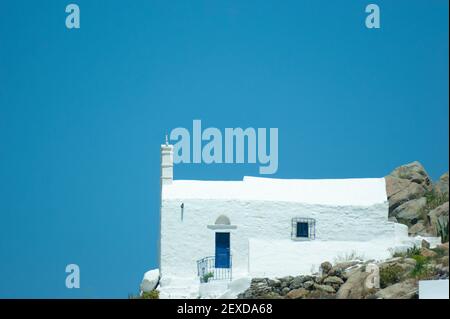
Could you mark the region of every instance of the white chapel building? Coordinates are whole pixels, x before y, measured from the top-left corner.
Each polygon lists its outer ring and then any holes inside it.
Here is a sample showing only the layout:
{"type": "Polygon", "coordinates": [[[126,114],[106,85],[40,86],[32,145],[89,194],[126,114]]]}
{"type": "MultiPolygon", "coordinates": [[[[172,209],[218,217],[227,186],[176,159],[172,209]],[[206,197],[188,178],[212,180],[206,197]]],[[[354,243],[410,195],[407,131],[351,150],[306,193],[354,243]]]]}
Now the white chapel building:
{"type": "Polygon", "coordinates": [[[159,266],[161,279],[159,288],[162,298],[224,297],[234,282],[241,281],[242,287],[237,284],[233,287],[243,290],[251,277],[277,277],[315,273],[323,261],[332,261],[341,256],[355,255],[371,259],[387,259],[394,250],[411,245],[406,226],[388,221],[388,203],[384,178],[306,180],[245,177],[239,181],[217,181],[173,180],[173,145],[161,145],[161,189],[159,266]]]}

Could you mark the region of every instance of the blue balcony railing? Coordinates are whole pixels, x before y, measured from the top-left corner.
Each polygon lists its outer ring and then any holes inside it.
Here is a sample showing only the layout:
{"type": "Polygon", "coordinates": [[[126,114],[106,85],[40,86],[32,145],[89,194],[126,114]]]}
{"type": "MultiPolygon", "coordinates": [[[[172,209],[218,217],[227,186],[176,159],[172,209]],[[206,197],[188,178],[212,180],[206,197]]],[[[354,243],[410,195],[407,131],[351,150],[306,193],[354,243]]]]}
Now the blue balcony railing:
{"type": "Polygon", "coordinates": [[[225,257],[227,260],[224,263],[224,258],[222,255],[220,258],[220,262],[216,260],[215,256],[211,256],[203,258],[197,261],[198,275],[201,283],[206,283],[210,281],[217,280],[230,280],[231,282],[232,276],[232,256],[230,255],[225,257]]]}

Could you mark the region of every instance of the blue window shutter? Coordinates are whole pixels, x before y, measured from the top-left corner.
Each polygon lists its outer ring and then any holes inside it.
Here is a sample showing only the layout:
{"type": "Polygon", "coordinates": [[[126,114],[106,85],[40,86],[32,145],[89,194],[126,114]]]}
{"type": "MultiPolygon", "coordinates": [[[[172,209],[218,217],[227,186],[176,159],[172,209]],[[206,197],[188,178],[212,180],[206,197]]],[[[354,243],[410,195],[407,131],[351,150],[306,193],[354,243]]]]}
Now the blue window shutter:
{"type": "Polygon", "coordinates": [[[297,237],[306,238],[308,238],[309,237],[308,224],[307,222],[298,222],[297,225],[297,237]]]}

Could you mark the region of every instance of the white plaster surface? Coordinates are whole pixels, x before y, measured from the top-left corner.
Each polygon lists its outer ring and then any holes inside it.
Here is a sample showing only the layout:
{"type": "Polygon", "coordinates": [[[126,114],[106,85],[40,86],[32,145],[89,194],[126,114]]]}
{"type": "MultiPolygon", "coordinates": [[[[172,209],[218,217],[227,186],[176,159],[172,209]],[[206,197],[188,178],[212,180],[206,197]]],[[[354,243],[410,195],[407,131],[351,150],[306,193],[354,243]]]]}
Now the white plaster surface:
{"type": "Polygon", "coordinates": [[[207,256],[213,256],[215,252],[215,231],[222,231],[208,229],[207,225],[213,224],[218,216],[225,214],[237,228],[230,230],[231,251],[233,266],[233,276],[242,273],[248,273],[249,239],[278,240],[283,240],[291,241],[292,217],[307,217],[316,219],[316,241],[367,241],[377,238],[395,238],[395,224],[387,221],[388,208],[386,203],[366,207],[348,206],[335,206],[313,205],[291,202],[220,200],[205,200],[192,199],[188,200],[163,200],[162,204],[161,229],[161,263],[160,268],[162,276],[166,275],[179,276],[197,276],[196,261],[207,256]],[[181,203],[184,203],[183,219],[181,219],[181,203]]]}
{"type": "Polygon", "coordinates": [[[238,295],[239,294],[243,292],[249,288],[251,283],[251,277],[247,276],[248,277],[243,277],[236,279],[229,283],[229,284],[226,291],[222,294],[221,294],[219,298],[224,299],[235,299],[238,295]]]}
{"type": "Polygon", "coordinates": [[[162,277],[158,289],[160,292],[160,299],[195,299],[199,297],[200,292],[200,286],[198,278],[193,276],[185,277],[180,277],[168,275],[162,277]]]}
{"type": "Polygon", "coordinates": [[[163,186],[163,199],[212,199],[259,200],[264,199],[270,201],[298,202],[303,203],[329,205],[347,205],[366,206],[386,201],[385,178],[349,179],[310,179],[306,180],[296,179],[279,179],[252,177],[244,177],[243,181],[206,181],[184,180],[176,180],[170,185],[163,186]]]}
{"type": "Polygon", "coordinates": [[[428,281],[419,281],[419,299],[449,299],[449,280],[430,280],[428,281]]]}
{"type": "Polygon", "coordinates": [[[405,249],[413,245],[413,241],[407,241],[397,242],[390,237],[383,239],[379,239],[368,241],[319,241],[297,242],[286,240],[262,240],[250,239],[250,253],[249,272],[252,277],[267,277],[271,278],[276,277],[303,275],[318,272],[322,262],[327,261],[334,263],[350,259],[355,260],[383,260],[392,257],[392,251],[398,246],[404,246],[405,249]]]}
{"type": "Polygon", "coordinates": [[[225,293],[223,292],[228,291],[228,287],[230,283],[231,282],[225,281],[213,281],[199,285],[199,297],[202,298],[210,299],[215,299],[220,297],[225,293]]]}

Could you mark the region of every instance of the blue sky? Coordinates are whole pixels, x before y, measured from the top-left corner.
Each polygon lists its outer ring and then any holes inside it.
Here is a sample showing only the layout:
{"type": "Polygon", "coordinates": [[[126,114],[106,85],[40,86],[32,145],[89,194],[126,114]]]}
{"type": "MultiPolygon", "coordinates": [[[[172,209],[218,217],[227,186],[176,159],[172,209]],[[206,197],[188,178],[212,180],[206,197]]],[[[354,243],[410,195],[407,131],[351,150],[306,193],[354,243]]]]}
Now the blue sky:
{"type": "MultiPolygon", "coordinates": [[[[242,1],[130,1],[76,0],[81,10],[81,30],[68,30],[65,26],[65,7],[70,1],[21,1],[3,0],[0,6],[0,272],[0,297],[62,298],[93,297],[126,298],[129,293],[137,293],[143,272],[157,266],[159,187],[159,148],[165,133],[178,126],[191,128],[193,119],[201,119],[204,127],[279,127],[279,168],[275,178],[335,178],[384,176],[397,166],[415,160],[420,160],[435,180],[448,169],[448,0],[372,1],[381,7],[381,30],[369,30],[364,25],[366,1],[242,1]],[[65,265],[76,262],[81,268],[81,289],[65,289],[65,265]]],[[[175,179],[241,179],[243,175],[258,175],[258,165],[208,165],[191,164],[175,166],[175,179]]]]}

